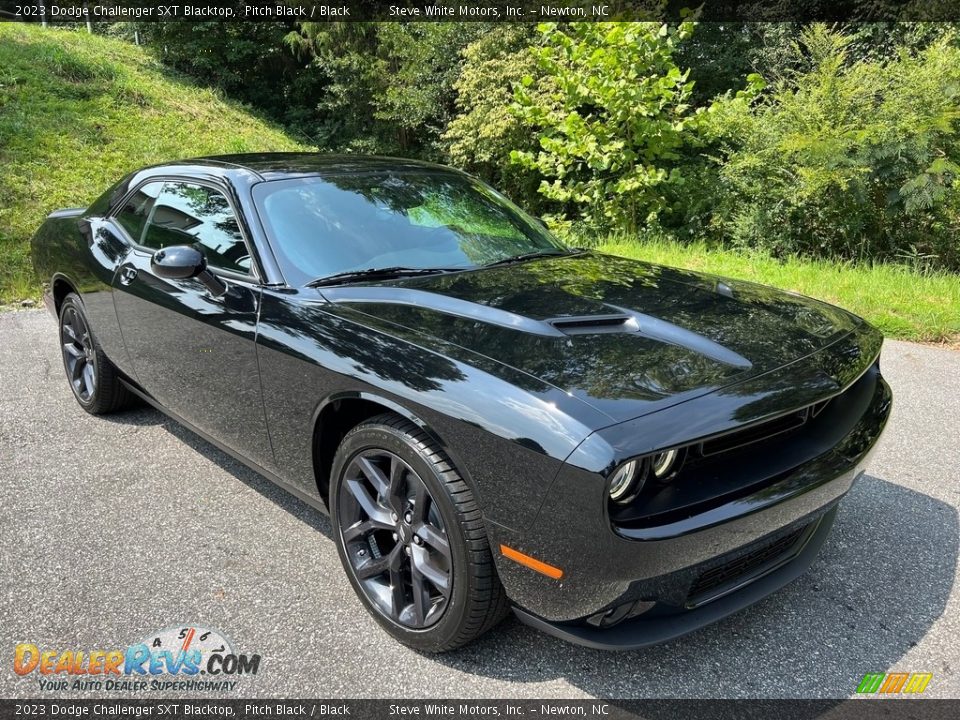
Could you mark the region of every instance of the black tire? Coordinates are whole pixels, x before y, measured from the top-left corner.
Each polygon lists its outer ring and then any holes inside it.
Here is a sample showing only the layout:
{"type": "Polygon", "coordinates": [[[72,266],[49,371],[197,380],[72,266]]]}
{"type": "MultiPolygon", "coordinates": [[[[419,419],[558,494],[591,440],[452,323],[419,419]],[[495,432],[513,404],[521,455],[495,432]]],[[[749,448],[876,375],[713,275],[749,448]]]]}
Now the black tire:
{"type": "Polygon", "coordinates": [[[470,488],[431,438],[416,425],[390,412],[363,422],[346,434],[332,462],[329,502],[335,539],[344,568],[361,602],[382,627],[401,643],[424,652],[443,652],[466,645],[500,622],[510,609],[507,598],[496,572],[482,518],[470,488]]]}
{"type": "Polygon", "coordinates": [[[75,398],[83,409],[92,414],[104,414],[116,411],[128,404],[130,398],[129,393],[120,381],[115,367],[103,352],[94,335],[84,311],[82,302],[77,294],[71,293],[64,298],[60,308],[58,325],[62,358],[67,379],[75,398]]]}

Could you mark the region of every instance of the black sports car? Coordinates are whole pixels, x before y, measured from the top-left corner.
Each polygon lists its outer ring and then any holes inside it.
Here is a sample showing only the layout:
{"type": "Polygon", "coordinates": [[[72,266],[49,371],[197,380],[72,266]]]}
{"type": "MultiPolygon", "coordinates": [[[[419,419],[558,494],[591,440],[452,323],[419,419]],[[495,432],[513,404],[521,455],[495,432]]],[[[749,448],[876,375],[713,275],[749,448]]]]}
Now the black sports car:
{"type": "Polygon", "coordinates": [[[113,412],[138,395],[312,505],[329,511],[342,564],[362,603],[388,632],[409,646],[436,651],[455,648],[483,634],[511,609],[525,622],[569,641],[602,648],[634,648],[676,637],[746,606],[798,576],[812,563],[833,522],[838,502],[855,482],[889,415],[892,394],[879,373],[880,334],[862,320],[830,305],[768,288],[566,247],[496,191],[456,170],[406,160],[297,154],[210,157],[148,168],[125,177],[87,208],[52,212],[33,239],[33,264],[47,285],[46,302],[58,319],[65,372],[78,403],[90,413],[113,412]]]}

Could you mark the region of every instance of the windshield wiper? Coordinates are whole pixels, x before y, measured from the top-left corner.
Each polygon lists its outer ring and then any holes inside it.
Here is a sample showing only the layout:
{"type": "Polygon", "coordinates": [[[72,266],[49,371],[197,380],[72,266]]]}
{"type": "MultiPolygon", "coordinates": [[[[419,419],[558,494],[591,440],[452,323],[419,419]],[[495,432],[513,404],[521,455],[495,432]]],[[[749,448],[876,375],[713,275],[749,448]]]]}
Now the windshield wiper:
{"type": "Polygon", "coordinates": [[[537,251],[525,253],[484,264],[482,267],[491,267],[510,264],[536,258],[545,257],[549,257],[564,256],[573,254],[577,254],[582,251],[576,250],[558,250],[541,251],[537,251]]]}
{"type": "Polygon", "coordinates": [[[437,274],[456,271],[460,268],[415,268],[396,266],[395,267],[375,268],[341,272],[313,280],[307,283],[307,287],[318,287],[348,283],[361,280],[377,280],[437,274]]]}

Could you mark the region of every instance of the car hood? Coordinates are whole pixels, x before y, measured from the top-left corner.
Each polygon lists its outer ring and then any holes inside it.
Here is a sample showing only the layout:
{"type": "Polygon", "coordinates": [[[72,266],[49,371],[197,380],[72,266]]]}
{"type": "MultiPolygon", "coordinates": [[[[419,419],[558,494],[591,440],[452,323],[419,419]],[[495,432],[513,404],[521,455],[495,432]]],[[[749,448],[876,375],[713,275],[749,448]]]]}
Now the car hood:
{"type": "Polygon", "coordinates": [[[625,420],[770,371],[817,352],[855,329],[863,321],[841,309],[804,297],[747,282],[729,280],[591,252],[483,269],[383,283],[322,288],[321,292],[334,306],[356,311],[387,324],[429,347],[431,341],[463,348],[538,379],[588,403],[615,420],[625,420]]]}

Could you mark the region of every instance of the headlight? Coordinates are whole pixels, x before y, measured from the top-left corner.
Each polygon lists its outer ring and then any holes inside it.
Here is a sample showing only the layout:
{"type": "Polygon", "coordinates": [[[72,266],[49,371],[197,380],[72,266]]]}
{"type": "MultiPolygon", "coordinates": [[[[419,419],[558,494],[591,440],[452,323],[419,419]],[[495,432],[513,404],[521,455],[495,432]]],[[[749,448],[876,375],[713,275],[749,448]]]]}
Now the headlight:
{"type": "Polygon", "coordinates": [[[631,501],[642,486],[643,482],[640,471],[642,466],[642,460],[632,460],[624,464],[613,473],[609,485],[609,495],[612,500],[619,503],[625,503],[631,501]]]}
{"type": "Polygon", "coordinates": [[[652,456],[652,471],[655,477],[659,478],[663,478],[671,472],[679,454],[677,449],[674,449],[659,453],[652,456]]]}
{"type": "Polygon", "coordinates": [[[622,505],[632,502],[638,495],[648,480],[669,481],[678,473],[686,454],[686,448],[674,448],[631,460],[620,465],[610,477],[608,489],[610,500],[622,505]]]}

